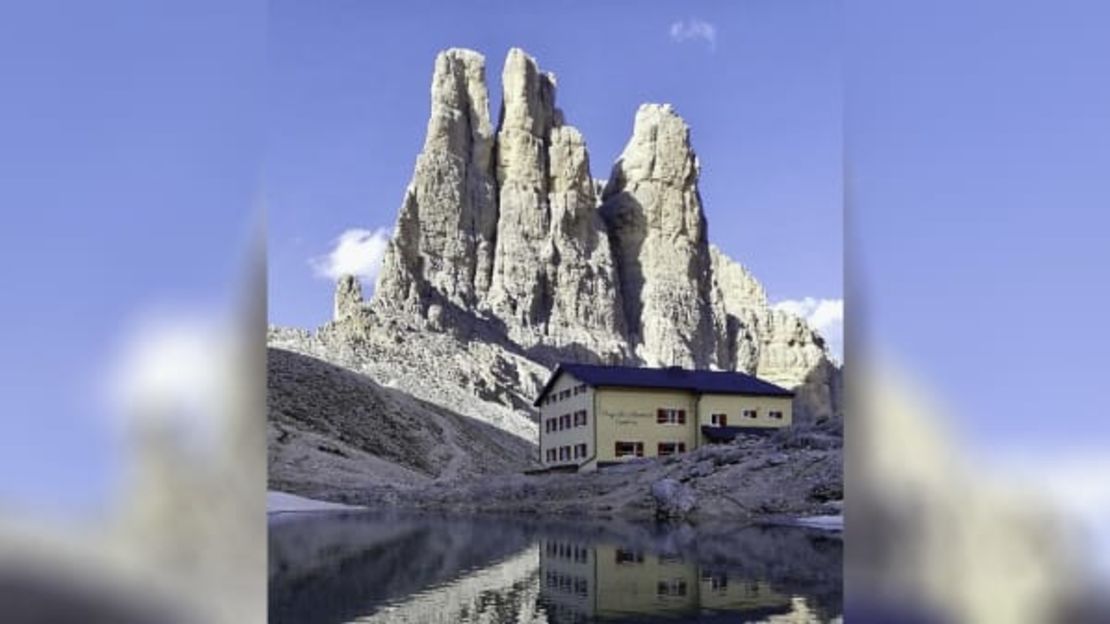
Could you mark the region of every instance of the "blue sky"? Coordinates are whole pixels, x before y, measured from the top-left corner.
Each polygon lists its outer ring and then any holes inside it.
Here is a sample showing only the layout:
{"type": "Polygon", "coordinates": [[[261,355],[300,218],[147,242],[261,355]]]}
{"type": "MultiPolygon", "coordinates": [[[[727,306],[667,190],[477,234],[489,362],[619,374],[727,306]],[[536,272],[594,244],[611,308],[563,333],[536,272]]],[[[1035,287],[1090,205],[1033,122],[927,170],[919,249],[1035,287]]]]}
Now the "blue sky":
{"type": "Polygon", "coordinates": [[[267,118],[269,132],[266,199],[269,217],[270,319],[277,324],[314,327],[330,318],[332,283],[315,275],[308,261],[328,252],[347,228],[391,230],[425,132],[429,109],[429,88],[435,53],[449,47],[470,47],[486,55],[494,119],[500,106],[500,71],[509,47],[521,46],[558,77],[557,103],[587,139],[594,176],[605,179],[630,134],[635,111],[642,102],[671,102],[690,124],[702,167],[701,189],[712,241],[754,270],[774,299],[841,298],[842,283],[841,86],[839,8],[836,2],[543,3],[438,3],[433,11],[428,3],[315,2],[280,0],[271,4],[267,118]]]}
{"type": "Polygon", "coordinates": [[[848,293],[848,313],[859,328],[935,387],[956,417],[956,425],[978,449],[992,453],[1008,447],[1053,456],[1082,447],[1101,455],[1110,424],[1106,411],[1107,355],[1110,343],[1104,320],[1110,303],[1110,83],[1108,76],[1110,6],[1099,2],[944,2],[926,4],[851,3],[846,14],[846,153],[852,202],[847,206],[848,275],[860,291],[848,293]]]}
{"type": "Polygon", "coordinates": [[[4,396],[4,431],[0,438],[0,507],[12,501],[52,508],[86,507],[103,501],[119,466],[120,439],[111,430],[102,392],[114,352],[151,308],[174,311],[220,308],[229,298],[229,289],[240,276],[261,177],[262,124],[259,119],[264,47],[263,2],[231,4],[214,0],[183,4],[117,1],[100,3],[46,1],[4,4],[0,12],[0,70],[5,90],[0,102],[0,311],[0,396],[4,396]]]}

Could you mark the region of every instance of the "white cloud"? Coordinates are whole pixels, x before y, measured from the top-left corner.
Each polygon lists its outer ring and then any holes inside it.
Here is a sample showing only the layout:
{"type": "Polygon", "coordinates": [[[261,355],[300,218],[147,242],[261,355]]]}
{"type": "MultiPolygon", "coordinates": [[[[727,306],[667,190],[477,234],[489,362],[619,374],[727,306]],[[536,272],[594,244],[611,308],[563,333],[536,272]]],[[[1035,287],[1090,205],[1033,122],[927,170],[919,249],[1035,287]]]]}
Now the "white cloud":
{"type": "Polygon", "coordinates": [[[716,26],[709,22],[694,17],[687,20],[682,20],[672,23],[669,30],[670,39],[676,43],[701,40],[707,43],[711,50],[716,48],[717,31],[716,26]]]}
{"type": "Polygon", "coordinates": [[[345,231],[336,239],[334,248],[326,255],[311,259],[310,263],[317,276],[334,280],[346,274],[354,275],[366,283],[373,284],[380,270],[390,237],[389,231],[383,227],[377,230],[349,229],[345,231]]]}
{"type": "Polygon", "coordinates": [[[1085,547],[1083,553],[1086,560],[1104,580],[1110,580],[1110,526],[1105,522],[1110,512],[1110,482],[1105,477],[1110,471],[1110,460],[1098,450],[1070,448],[1065,450],[1005,451],[993,450],[987,461],[996,471],[999,479],[1005,478],[1010,483],[1020,484],[1020,491],[1031,504],[1042,498],[1076,530],[1068,531],[1079,544],[1085,547]]]}
{"type": "Polygon", "coordinates": [[[105,394],[120,423],[127,427],[141,429],[150,427],[172,430],[179,444],[184,447],[210,443],[219,433],[220,422],[227,412],[228,379],[238,379],[232,375],[234,335],[222,318],[210,312],[161,309],[151,311],[131,323],[106,367],[105,394]]]}
{"type": "Polygon", "coordinates": [[[825,339],[832,355],[839,361],[843,361],[843,326],[844,316],[842,299],[817,299],[810,296],[800,300],[785,300],[774,304],[774,308],[787,311],[805,319],[810,326],[818,331],[825,339]]]}

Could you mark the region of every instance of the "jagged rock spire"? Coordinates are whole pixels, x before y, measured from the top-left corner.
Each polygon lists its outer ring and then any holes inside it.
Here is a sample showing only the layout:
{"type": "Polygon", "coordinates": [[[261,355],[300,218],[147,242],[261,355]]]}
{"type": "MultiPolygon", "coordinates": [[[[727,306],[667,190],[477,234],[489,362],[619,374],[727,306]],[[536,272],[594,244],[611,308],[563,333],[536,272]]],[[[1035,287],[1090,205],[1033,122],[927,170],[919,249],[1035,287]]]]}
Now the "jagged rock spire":
{"type": "Polygon", "coordinates": [[[433,300],[466,309],[472,308],[488,287],[497,217],[493,168],[493,131],[490,119],[484,57],[476,52],[453,48],[437,55],[431,90],[431,111],[424,147],[418,158],[411,183],[406,190],[398,222],[384,261],[373,304],[384,309],[402,309],[422,315],[433,300]]]}
{"type": "Polygon", "coordinates": [[[357,277],[346,273],[338,279],[334,299],[334,307],[333,320],[339,321],[356,316],[360,313],[363,303],[363,298],[361,284],[357,277]]]}
{"type": "Polygon", "coordinates": [[[603,196],[602,214],[607,225],[617,262],[629,335],[639,357],[649,365],[676,365],[701,368],[716,367],[722,359],[719,321],[722,317],[712,292],[711,265],[705,219],[697,186],[699,164],[690,143],[689,127],[670,105],[645,104],[637,111],[632,136],[615,165],[603,196]]]}
{"type": "Polygon", "coordinates": [[[632,135],[598,198],[600,183],[591,178],[586,141],[556,106],[556,79],[519,48],[509,51],[502,73],[503,103],[496,132],[490,121],[484,57],[476,52],[454,49],[440,53],[435,62],[427,136],[405,196],[369,313],[362,315],[355,283],[341,281],[336,300],[336,319],[349,319],[357,309],[362,319],[347,323],[352,336],[375,333],[353,331],[353,325],[416,326],[428,332],[449,331],[466,340],[495,345],[545,366],[567,360],[743,370],[799,390],[795,412],[822,416],[839,414],[839,370],[829,362],[823,340],[798,317],[770,308],[762,287],[747,271],[708,246],[707,225],[698,189],[699,167],[686,122],[669,105],[645,104],[637,110],[632,135]]]}
{"type": "Polygon", "coordinates": [[[562,112],[555,105],[556,77],[540,71],[534,59],[515,47],[507,55],[502,76],[504,91],[503,106],[497,137],[497,179],[499,191],[499,220],[493,276],[488,306],[509,324],[514,338],[527,346],[542,345],[555,350],[576,345],[583,356],[599,353],[604,361],[625,359],[622,315],[613,262],[597,208],[597,198],[590,174],[587,148],[579,130],[565,124],[562,112]]]}

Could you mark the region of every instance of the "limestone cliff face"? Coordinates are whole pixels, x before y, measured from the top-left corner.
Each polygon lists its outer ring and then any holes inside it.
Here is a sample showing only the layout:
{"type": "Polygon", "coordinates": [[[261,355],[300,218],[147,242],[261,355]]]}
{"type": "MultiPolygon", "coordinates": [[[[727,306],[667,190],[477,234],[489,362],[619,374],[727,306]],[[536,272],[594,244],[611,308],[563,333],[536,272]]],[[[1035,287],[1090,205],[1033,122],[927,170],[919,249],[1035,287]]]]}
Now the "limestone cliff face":
{"type": "Polygon", "coordinates": [[[508,53],[502,75],[503,105],[497,137],[496,175],[499,192],[499,219],[492,281],[487,306],[508,325],[510,338],[528,348],[539,345],[583,355],[594,354],[604,360],[623,359],[623,321],[612,258],[599,216],[584,138],[576,128],[565,124],[562,112],[555,105],[555,77],[539,70],[535,60],[516,48],[508,53]]]}
{"type": "MultiPolygon", "coordinates": [[[[829,360],[823,339],[801,319],[771,307],[761,284],[742,266],[711,245],[698,187],[699,167],[686,122],[669,105],[645,104],[637,112],[629,141],[606,182],[592,179],[585,140],[556,106],[556,79],[519,48],[509,52],[502,71],[503,105],[496,130],[491,125],[483,56],[454,48],[436,57],[427,137],[408,186],[372,301],[364,306],[355,279],[342,279],[336,293],[335,318],[300,350],[383,378],[421,397],[530,436],[535,426],[526,420],[531,396],[542,384],[549,368],[561,360],[742,370],[796,390],[795,413],[800,421],[839,416],[839,368],[829,360]],[[466,397],[481,399],[470,408],[466,397]]],[[[281,343],[294,350],[300,339],[281,343]]]]}
{"type": "Polygon", "coordinates": [[[840,370],[830,360],[824,339],[802,319],[785,311],[770,307],[764,288],[745,267],[729,258],[714,246],[710,249],[714,282],[714,294],[719,300],[718,313],[724,312],[726,355],[724,368],[745,371],[782,386],[796,390],[795,408],[804,418],[820,419],[840,416],[840,370]]]}
{"type": "Polygon", "coordinates": [[[629,338],[639,359],[651,366],[717,367],[721,360],[719,345],[723,328],[717,324],[723,317],[712,294],[712,275],[706,223],[697,186],[699,166],[690,144],[689,127],[669,105],[648,105],[637,110],[632,137],[615,165],[604,193],[602,210],[617,261],[629,338]]]}
{"type": "Polygon", "coordinates": [[[431,112],[424,146],[405,194],[394,235],[384,259],[374,301],[376,307],[424,314],[432,303],[470,309],[488,288],[497,218],[496,184],[493,172],[493,130],[490,120],[484,56],[470,50],[451,49],[437,55],[431,90],[431,112]]]}
{"type": "Polygon", "coordinates": [[[355,276],[350,274],[341,276],[337,283],[334,299],[334,305],[333,320],[339,321],[360,315],[363,303],[363,298],[361,284],[355,276]]]}

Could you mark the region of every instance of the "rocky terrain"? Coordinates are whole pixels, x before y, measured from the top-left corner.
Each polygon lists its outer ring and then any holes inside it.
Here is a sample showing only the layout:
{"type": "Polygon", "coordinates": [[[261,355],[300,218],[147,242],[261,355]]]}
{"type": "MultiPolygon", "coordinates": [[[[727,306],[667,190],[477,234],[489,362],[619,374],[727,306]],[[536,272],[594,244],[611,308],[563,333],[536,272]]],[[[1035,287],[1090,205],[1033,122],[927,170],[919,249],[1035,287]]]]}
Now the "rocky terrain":
{"type": "Polygon", "coordinates": [[[707,447],[666,460],[644,460],[592,474],[524,475],[522,471],[534,467],[535,447],[516,435],[389,388],[384,388],[365,376],[302,354],[269,348],[267,368],[270,488],[320,499],[366,506],[559,515],[580,515],[625,517],[758,518],[839,513],[842,484],[841,437],[830,425],[783,431],[769,438],[742,437],[736,444],[707,447]],[[673,491],[662,493],[656,490],[673,486],[673,491]]]}
{"type": "Polygon", "coordinates": [[[268,352],[267,375],[269,480],[272,488],[322,499],[334,499],[381,485],[410,487],[436,480],[466,481],[484,475],[518,471],[529,466],[535,454],[534,446],[517,436],[480,421],[459,415],[396,390],[381,387],[367,377],[307,356],[272,348],[268,352]]]}
{"type": "Polygon", "coordinates": [[[560,516],[679,519],[701,521],[726,518],[740,520],[785,520],[801,516],[836,515],[842,512],[843,479],[840,437],[815,429],[803,434],[787,434],[770,438],[747,438],[730,445],[708,446],[683,455],[660,460],[646,459],[592,473],[527,475],[506,474],[465,482],[435,482],[415,487],[385,485],[350,491],[334,500],[375,508],[396,507],[491,513],[520,513],[545,517],[560,516]]]}
{"type": "MultiPolygon", "coordinates": [[[[484,56],[470,50],[450,49],[437,55],[431,86],[431,110],[426,136],[371,298],[365,301],[359,280],[349,275],[337,283],[333,320],[316,330],[270,327],[268,341],[281,378],[270,382],[283,405],[272,405],[271,446],[282,451],[271,463],[271,486],[305,494],[325,488],[322,480],[308,476],[308,469],[339,475],[348,494],[356,484],[367,500],[400,498],[423,505],[466,505],[468,500],[503,500],[505,509],[526,509],[537,480],[522,475],[481,481],[487,490],[467,491],[442,466],[467,465],[471,475],[526,465],[513,450],[497,467],[474,461],[414,458],[432,448],[414,443],[396,448],[355,433],[333,445],[347,456],[319,450],[332,438],[382,416],[372,409],[358,409],[352,397],[385,398],[392,411],[382,422],[418,427],[427,414],[435,424],[469,417],[534,444],[538,436],[532,401],[557,362],[570,361],[650,366],[674,365],[747,372],[796,391],[794,418],[801,428],[838,432],[842,416],[840,367],[831,360],[823,338],[798,317],[772,307],[761,284],[743,266],[709,244],[709,228],[698,189],[699,165],[687,124],[670,105],[644,104],[636,113],[630,139],[604,184],[592,178],[586,140],[556,104],[556,78],[520,49],[510,49],[502,70],[502,107],[495,126],[491,117],[484,56]],[[337,396],[281,369],[295,365],[288,352],[299,353],[372,380],[373,388],[337,396]],[[404,495],[376,488],[378,468],[404,495]],[[286,404],[298,406],[296,412],[274,413],[286,404]],[[424,485],[430,479],[453,485],[424,485]],[[281,437],[279,427],[297,435],[281,437]]],[[[708,450],[668,463],[651,462],[590,479],[583,476],[552,476],[541,497],[560,507],[577,488],[607,493],[585,506],[640,512],[644,486],[673,477],[709,501],[712,493],[743,485],[755,471],[768,477],[748,498],[730,504],[730,513],[811,511],[825,504],[801,490],[814,484],[799,479],[796,493],[787,482],[800,466],[814,464],[822,482],[839,480],[839,444],[820,443],[837,448],[708,450]],[[775,488],[800,498],[784,507],[770,499],[775,488]]],[[[324,376],[348,385],[354,379],[334,370],[324,376]]],[[[697,513],[716,514],[715,506],[702,502],[697,513]]],[[[478,444],[469,453],[482,455],[488,448],[478,444]]]]}

